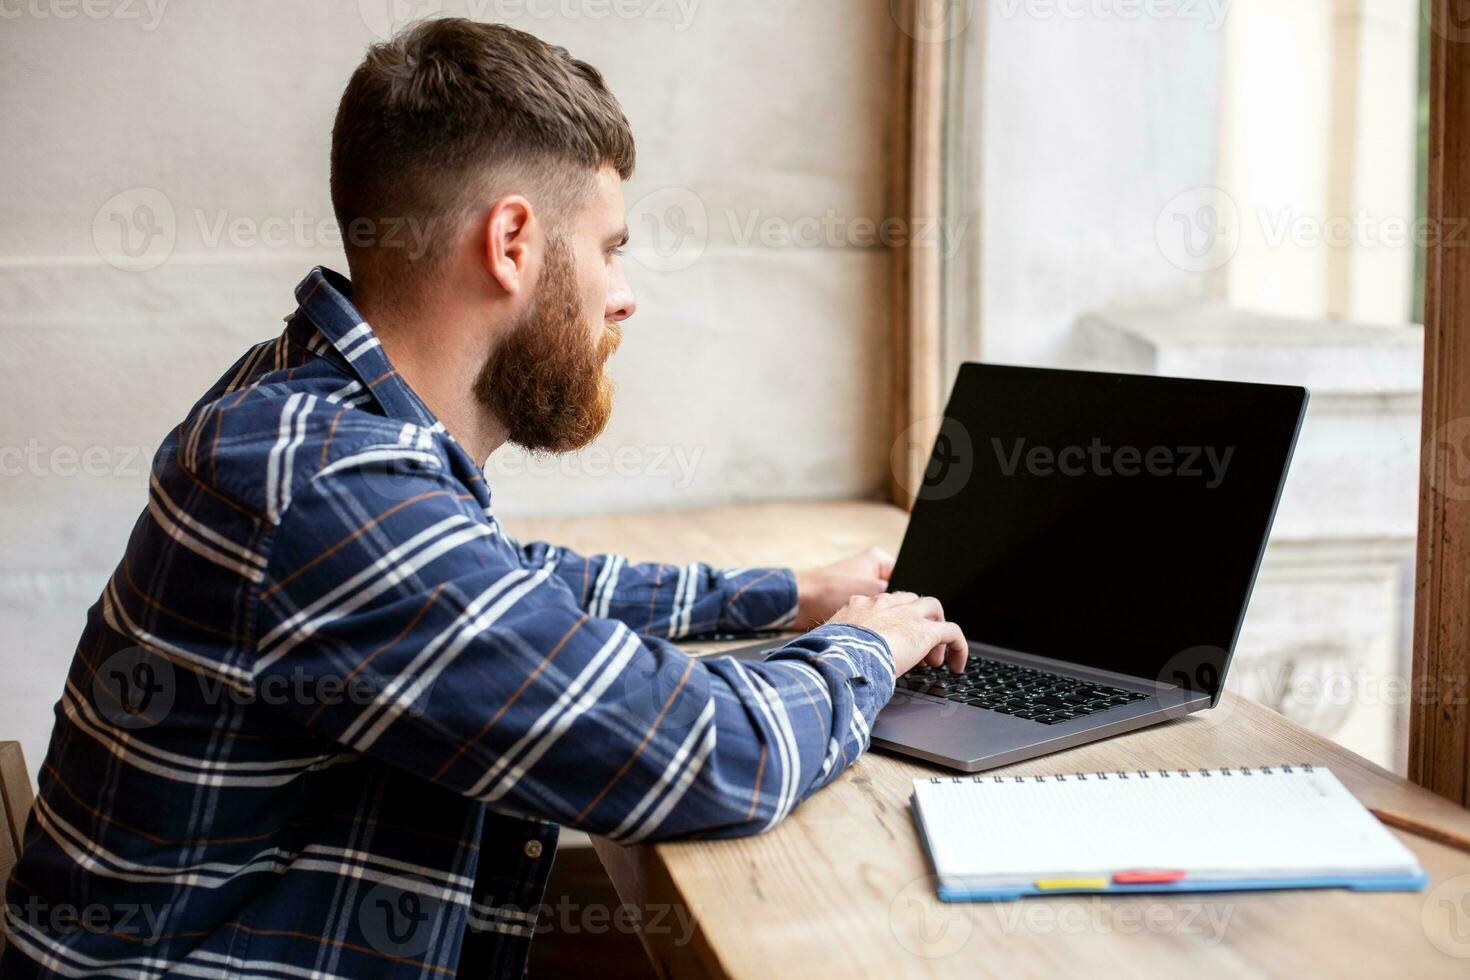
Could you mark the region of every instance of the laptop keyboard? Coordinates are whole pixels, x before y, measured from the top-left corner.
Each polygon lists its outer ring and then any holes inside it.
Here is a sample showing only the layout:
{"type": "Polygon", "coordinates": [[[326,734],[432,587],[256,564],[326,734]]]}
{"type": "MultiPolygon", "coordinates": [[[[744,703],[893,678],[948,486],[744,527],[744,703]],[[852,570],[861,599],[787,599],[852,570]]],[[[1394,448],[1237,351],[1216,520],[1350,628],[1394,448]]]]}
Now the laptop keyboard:
{"type": "Polygon", "coordinates": [[[898,679],[897,688],[931,695],[1043,724],[1051,725],[1094,714],[1144,699],[1148,695],[1119,688],[1090,683],[1050,672],[995,660],[970,656],[964,674],[953,674],[945,667],[918,667],[898,679]]]}

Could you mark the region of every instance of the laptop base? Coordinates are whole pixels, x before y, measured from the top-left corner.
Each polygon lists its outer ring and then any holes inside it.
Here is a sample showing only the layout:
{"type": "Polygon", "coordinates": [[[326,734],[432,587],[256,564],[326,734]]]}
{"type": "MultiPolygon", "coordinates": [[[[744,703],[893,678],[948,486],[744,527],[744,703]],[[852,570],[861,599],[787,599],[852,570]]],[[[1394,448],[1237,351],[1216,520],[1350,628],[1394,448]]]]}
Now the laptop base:
{"type": "MultiPolygon", "coordinates": [[[[971,654],[1082,680],[1106,684],[1147,695],[1140,700],[1095,714],[1051,725],[900,688],[878,716],[872,728],[872,746],[966,772],[978,772],[1061,751],[1177,718],[1209,707],[1211,699],[1207,694],[972,643],[971,654]]],[[[745,660],[760,660],[780,647],[769,641],[723,654],[745,660]]]]}

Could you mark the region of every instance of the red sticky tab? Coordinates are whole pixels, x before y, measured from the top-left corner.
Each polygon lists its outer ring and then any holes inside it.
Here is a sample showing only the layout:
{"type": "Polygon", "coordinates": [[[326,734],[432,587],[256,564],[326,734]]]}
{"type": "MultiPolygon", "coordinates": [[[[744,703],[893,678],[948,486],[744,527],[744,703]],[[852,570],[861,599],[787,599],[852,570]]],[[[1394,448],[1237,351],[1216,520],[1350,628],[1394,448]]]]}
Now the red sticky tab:
{"type": "Polygon", "coordinates": [[[1155,884],[1176,882],[1182,880],[1187,872],[1180,870],[1132,870],[1116,872],[1113,876],[1113,883],[1118,885],[1137,884],[1155,884]]]}

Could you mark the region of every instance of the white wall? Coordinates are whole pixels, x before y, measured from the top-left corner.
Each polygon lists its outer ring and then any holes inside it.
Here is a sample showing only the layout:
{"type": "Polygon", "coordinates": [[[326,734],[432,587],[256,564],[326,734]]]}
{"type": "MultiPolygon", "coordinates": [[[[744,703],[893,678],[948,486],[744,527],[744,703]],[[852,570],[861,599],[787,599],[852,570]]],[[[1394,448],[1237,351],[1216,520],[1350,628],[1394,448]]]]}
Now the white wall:
{"type": "Polygon", "coordinates": [[[983,53],[968,112],[979,121],[981,231],[979,244],[980,356],[989,361],[1053,366],[1068,361],[1074,321],[1084,312],[1114,303],[1171,302],[1205,297],[1210,278],[1173,262],[1157,241],[1157,220],[1175,198],[1215,183],[1218,157],[1218,116],[1226,7],[1207,2],[1139,5],[989,0],[985,6],[983,53]],[[1174,16],[1126,16],[1112,11],[1144,11],[1157,8],[1174,16]]]}
{"type": "Polygon", "coordinates": [[[540,513],[689,506],[730,500],[875,495],[884,481],[888,262],[883,249],[852,244],[853,219],[883,217],[893,27],[885,4],[836,0],[555,0],[405,3],[400,0],[209,0],[4,0],[0,8],[0,334],[0,663],[6,680],[0,738],[21,738],[33,768],[40,760],[62,678],[86,610],[111,570],[144,499],[147,455],[195,398],[249,344],[278,332],[296,281],[315,263],[346,269],[328,228],[327,157],[331,119],[342,86],[376,30],[417,7],[507,21],[564,46],[602,68],[640,136],[640,168],[629,194],[635,235],[630,276],[642,302],[613,368],[622,393],[603,450],[537,475],[509,455],[491,460],[490,483],[503,512],[540,513]],[[115,268],[121,234],[114,215],[165,230],[133,264],[155,266],[140,272],[115,268]],[[772,217],[810,244],[785,245],[744,230],[772,217]],[[831,210],[837,214],[836,233],[802,234],[831,210]],[[697,234],[662,254],[685,223],[697,234]],[[667,224],[656,244],[647,215],[667,224]]]}

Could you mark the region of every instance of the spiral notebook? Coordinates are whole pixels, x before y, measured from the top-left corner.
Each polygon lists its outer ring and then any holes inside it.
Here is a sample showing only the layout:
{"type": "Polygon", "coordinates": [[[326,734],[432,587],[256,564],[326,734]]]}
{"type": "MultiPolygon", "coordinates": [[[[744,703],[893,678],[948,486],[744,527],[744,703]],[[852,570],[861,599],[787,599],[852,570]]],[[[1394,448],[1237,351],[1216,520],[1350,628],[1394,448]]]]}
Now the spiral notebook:
{"type": "Polygon", "coordinates": [[[1340,887],[1363,890],[1419,890],[1428,880],[1414,855],[1355,798],[1328,769],[1307,765],[1207,770],[1159,770],[1043,776],[962,776],[915,780],[913,812],[939,885],[939,898],[948,901],[998,900],[1057,893],[1207,891],[1340,887]]]}

